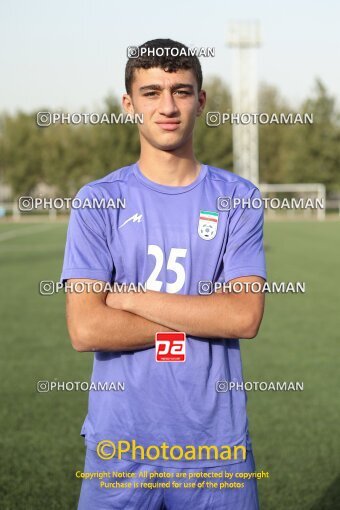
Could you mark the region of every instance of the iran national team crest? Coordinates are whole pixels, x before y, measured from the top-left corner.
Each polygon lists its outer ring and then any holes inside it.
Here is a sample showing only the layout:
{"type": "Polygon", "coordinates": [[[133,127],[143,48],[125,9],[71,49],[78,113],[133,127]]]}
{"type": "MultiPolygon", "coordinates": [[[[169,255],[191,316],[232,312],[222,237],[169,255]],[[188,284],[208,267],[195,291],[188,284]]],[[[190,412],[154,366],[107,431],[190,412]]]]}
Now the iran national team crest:
{"type": "Polygon", "coordinates": [[[200,211],[200,214],[198,228],[198,233],[201,238],[205,240],[209,240],[213,239],[216,235],[219,215],[220,214],[216,212],[206,211],[200,211]]]}

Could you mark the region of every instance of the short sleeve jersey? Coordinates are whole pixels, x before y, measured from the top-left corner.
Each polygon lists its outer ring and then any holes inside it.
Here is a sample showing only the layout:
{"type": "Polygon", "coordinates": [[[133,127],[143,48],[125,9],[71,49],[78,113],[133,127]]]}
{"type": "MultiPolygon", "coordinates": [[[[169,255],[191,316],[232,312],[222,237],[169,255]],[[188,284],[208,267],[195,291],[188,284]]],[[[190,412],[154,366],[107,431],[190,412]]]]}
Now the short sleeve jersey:
{"type": "MultiPolygon", "coordinates": [[[[243,199],[249,205],[254,198],[260,198],[259,190],[250,182],[226,170],[202,165],[198,177],[191,185],[175,187],[158,184],[145,177],[137,163],[113,172],[106,176],[83,187],[76,196],[82,201],[95,199],[107,203],[120,199],[126,207],[73,208],[70,216],[62,275],[61,279],[86,278],[112,283],[146,284],[148,289],[187,295],[200,294],[199,281],[226,282],[238,277],[254,275],[266,278],[265,259],[263,245],[263,207],[239,206],[221,211],[218,204],[222,197],[243,199]]],[[[209,339],[187,335],[185,362],[155,362],[155,347],[132,351],[94,352],[92,382],[101,383],[119,381],[124,383],[124,391],[90,391],[88,412],[81,431],[89,448],[95,449],[98,442],[103,440],[135,442],[145,448],[151,445],[185,445],[244,446],[251,449],[246,408],[246,395],[242,388],[219,393],[216,387],[218,381],[243,382],[239,341],[235,339],[209,339]]],[[[234,462],[203,458],[199,460],[156,460],[154,464],[172,467],[203,467],[223,465],[234,462]]],[[[150,460],[139,461],[153,464],[150,460]]],[[[127,453],[124,458],[131,459],[127,453]]]]}

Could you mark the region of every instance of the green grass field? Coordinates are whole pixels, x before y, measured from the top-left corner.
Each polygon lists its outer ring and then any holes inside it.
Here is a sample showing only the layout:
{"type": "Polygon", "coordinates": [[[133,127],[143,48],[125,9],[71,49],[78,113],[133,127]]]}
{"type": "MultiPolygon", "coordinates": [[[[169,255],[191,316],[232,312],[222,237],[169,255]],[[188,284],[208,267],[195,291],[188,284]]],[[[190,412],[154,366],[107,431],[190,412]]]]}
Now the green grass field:
{"type": "MultiPolygon", "coordinates": [[[[339,285],[340,223],[335,221],[326,223],[306,222],[276,222],[266,224],[265,240],[269,281],[306,281],[306,294],[268,295],[265,316],[260,333],[256,339],[243,342],[244,378],[248,381],[304,381],[304,392],[248,392],[249,420],[257,468],[270,472],[270,478],[259,482],[261,510],[336,510],[340,496],[339,413],[340,391],[336,379],[339,369],[340,313],[339,285]]],[[[76,508],[80,485],[74,474],[77,469],[83,469],[84,447],[79,431],[87,410],[87,394],[82,392],[60,392],[38,393],[35,384],[40,380],[76,381],[89,380],[93,354],[75,352],[71,347],[66,330],[64,312],[64,295],[40,296],[38,290],[39,280],[58,280],[61,269],[66,231],[66,223],[42,224],[0,224],[1,285],[2,289],[1,312],[1,418],[0,509],[5,510],[71,510],[76,508]]]]}

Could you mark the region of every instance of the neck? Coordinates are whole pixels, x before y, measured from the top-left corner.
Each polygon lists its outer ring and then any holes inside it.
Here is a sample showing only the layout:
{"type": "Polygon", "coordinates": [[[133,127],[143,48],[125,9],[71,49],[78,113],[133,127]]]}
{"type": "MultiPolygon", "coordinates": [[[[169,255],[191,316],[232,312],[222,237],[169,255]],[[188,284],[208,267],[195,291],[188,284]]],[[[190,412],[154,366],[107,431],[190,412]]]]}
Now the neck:
{"type": "Polygon", "coordinates": [[[200,172],[201,165],[195,158],[193,151],[192,144],[187,147],[180,148],[173,151],[165,151],[141,144],[141,153],[138,162],[139,167],[144,176],[154,182],[162,185],[175,186],[184,186],[189,185],[195,181],[200,172]]]}

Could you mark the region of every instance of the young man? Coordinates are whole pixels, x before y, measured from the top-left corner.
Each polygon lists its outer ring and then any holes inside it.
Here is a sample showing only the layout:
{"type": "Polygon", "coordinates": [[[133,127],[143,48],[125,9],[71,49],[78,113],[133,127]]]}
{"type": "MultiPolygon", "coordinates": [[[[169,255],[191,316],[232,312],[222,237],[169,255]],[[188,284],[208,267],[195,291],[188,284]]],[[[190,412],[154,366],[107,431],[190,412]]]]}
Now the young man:
{"type": "Polygon", "coordinates": [[[186,46],[171,40],[160,39],[147,42],[140,48],[147,48],[147,54],[128,60],[126,68],[126,94],[122,97],[125,111],[132,114],[143,114],[143,124],[139,125],[141,151],[138,163],[118,170],[82,188],[78,194],[79,199],[126,199],[126,208],[76,209],[71,213],[62,278],[70,282],[146,283],[148,292],[88,292],[67,294],[67,321],[72,344],[77,351],[94,351],[93,383],[119,381],[124,383],[125,391],[90,391],[88,413],[81,432],[87,447],[85,472],[106,472],[107,477],[83,480],[78,509],[213,509],[253,510],[258,508],[256,481],[237,478],[236,473],[255,471],[248,430],[245,392],[239,387],[226,392],[221,390],[218,381],[242,383],[242,370],[238,338],[255,338],[261,322],[264,306],[264,293],[242,292],[214,292],[210,295],[200,295],[200,282],[263,282],[266,277],[263,247],[263,209],[239,206],[223,212],[218,209],[218,197],[243,198],[248,202],[260,196],[256,187],[250,182],[227,171],[198,163],[193,152],[193,131],[196,119],[204,109],[206,98],[202,85],[201,67],[197,58],[189,55],[186,46]],[[157,332],[186,332],[186,357],[184,362],[157,362],[155,358],[155,336],[157,332]],[[135,443],[145,449],[153,445],[175,447],[174,455],[169,457],[169,448],[162,457],[143,456],[141,448],[133,455],[131,450],[104,461],[96,449],[102,441],[135,443]],[[188,446],[239,447],[243,455],[217,457],[206,452],[199,456],[181,456],[188,446]],[[243,482],[243,488],[220,484],[243,482]],[[207,482],[218,482],[218,488],[207,482]]]}

